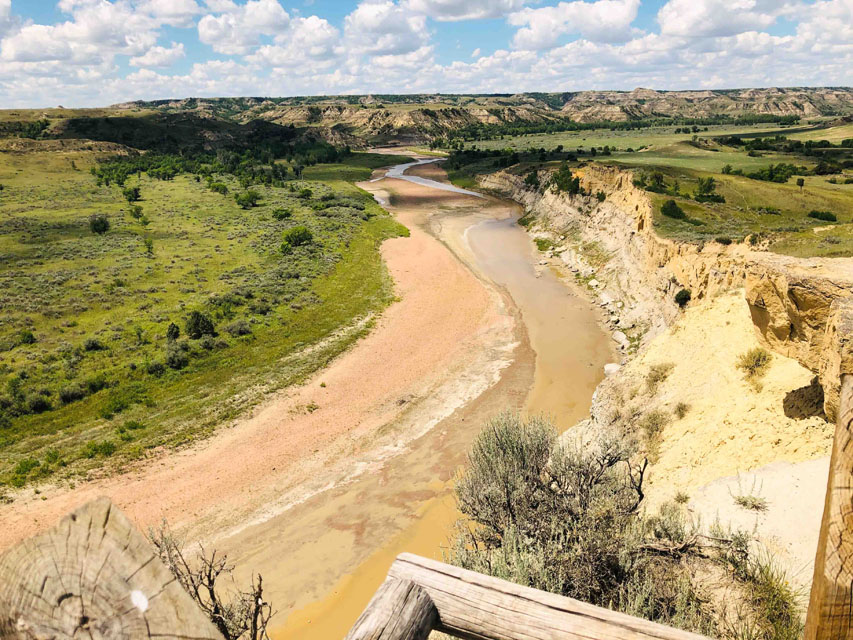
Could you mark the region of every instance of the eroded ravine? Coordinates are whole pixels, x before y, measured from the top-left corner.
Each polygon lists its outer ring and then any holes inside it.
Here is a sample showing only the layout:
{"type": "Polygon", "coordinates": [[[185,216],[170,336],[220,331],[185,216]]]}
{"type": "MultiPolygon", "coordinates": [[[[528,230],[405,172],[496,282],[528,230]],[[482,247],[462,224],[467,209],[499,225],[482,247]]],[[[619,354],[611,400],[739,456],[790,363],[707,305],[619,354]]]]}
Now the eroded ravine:
{"type": "Polygon", "coordinates": [[[550,414],[563,430],[587,415],[593,391],[603,375],[603,365],[614,358],[611,339],[599,326],[593,305],[576,294],[553,271],[537,264],[538,259],[528,235],[515,222],[519,212],[514,204],[492,198],[471,197],[430,181],[443,178],[443,171],[432,163],[415,167],[412,182],[392,178],[364,184],[395,215],[414,230],[425,231],[445,244],[500,301],[508,318],[515,320],[514,340],[505,353],[493,353],[490,357],[510,360],[494,384],[372,470],[347,483],[328,490],[255,527],[248,528],[227,542],[240,566],[263,572],[268,584],[276,584],[275,599],[283,614],[273,638],[342,638],[382,580],[393,558],[403,550],[439,558],[458,515],[452,499],[452,481],[476,435],[487,418],[504,409],[550,414]]]}

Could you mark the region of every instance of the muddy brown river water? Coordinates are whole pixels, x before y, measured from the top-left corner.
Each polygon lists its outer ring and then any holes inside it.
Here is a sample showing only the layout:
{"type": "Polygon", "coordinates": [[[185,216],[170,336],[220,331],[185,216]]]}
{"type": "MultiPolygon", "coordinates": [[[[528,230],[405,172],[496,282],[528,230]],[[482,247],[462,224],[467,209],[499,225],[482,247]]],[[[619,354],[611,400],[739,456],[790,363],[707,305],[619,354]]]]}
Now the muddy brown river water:
{"type": "Polygon", "coordinates": [[[264,522],[242,530],[225,543],[237,565],[263,572],[269,596],[280,611],[273,639],[328,640],[343,637],[381,582],[396,554],[406,551],[440,559],[458,515],[452,496],[453,478],[464,462],[468,448],[488,417],[504,409],[548,414],[563,431],[587,415],[593,391],[602,378],[604,365],[615,359],[612,341],[599,325],[595,308],[548,266],[538,265],[539,257],[526,231],[515,222],[520,212],[515,205],[495,198],[465,195],[442,181],[444,173],[436,164],[425,164],[390,171],[391,177],[361,185],[409,225],[416,224],[446,245],[492,292],[512,326],[512,340],[488,356],[505,361],[493,385],[429,429],[348,482],[315,495],[264,522]],[[402,182],[412,173],[418,186],[416,192],[402,182]]]}

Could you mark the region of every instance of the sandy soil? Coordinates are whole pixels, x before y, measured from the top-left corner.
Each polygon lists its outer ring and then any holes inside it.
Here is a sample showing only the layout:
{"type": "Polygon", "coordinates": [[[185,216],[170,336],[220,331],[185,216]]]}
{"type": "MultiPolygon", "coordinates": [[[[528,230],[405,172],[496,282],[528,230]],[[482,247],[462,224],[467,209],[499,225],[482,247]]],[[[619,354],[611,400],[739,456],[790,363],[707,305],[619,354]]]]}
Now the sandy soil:
{"type": "Polygon", "coordinates": [[[381,249],[400,300],[388,309],[373,332],[305,385],[279,393],[249,417],[194,448],[162,457],[142,470],[69,488],[55,487],[0,506],[0,550],[47,527],[81,503],[106,494],[142,528],[166,518],[193,538],[213,539],[267,519],[316,492],[350,478],[392,453],[400,444],[401,432],[390,428],[384,441],[373,437],[380,428],[392,425],[402,415],[418,416],[417,427],[423,431],[495,381],[508,360],[507,352],[495,357],[495,348],[517,342],[512,330],[512,318],[501,301],[443,245],[418,227],[414,218],[401,216],[401,222],[412,227],[411,237],[388,240],[381,249]],[[432,398],[427,417],[415,412],[418,398],[432,398]],[[441,385],[451,379],[463,379],[469,384],[441,385]],[[320,408],[309,414],[304,409],[311,402],[320,408]],[[370,449],[374,452],[359,459],[358,454],[370,449]],[[374,451],[378,440],[383,451],[374,451]]]}
{"type": "Polygon", "coordinates": [[[673,417],[663,431],[659,457],[650,468],[648,493],[650,510],[681,491],[690,496],[689,509],[706,526],[716,522],[754,533],[797,584],[809,584],[826,488],[829,456],[834,428],[822,416],[788,417],[784,406],[791,393],[809,386],[814,375],[794,360],[774,353],[760,392],[751,386],[737,367],[738,356],[759,345],[742,290],[731,292],[691,307],[676,324],[652,341],[642,355],[625,367],[625,379],[631,381],[636,397],[628,405],[662,408],[673,417]],[[649,399],[644,382],[650,365],[670,362],[674,367],[655,395],[649,399]],[[766,512],[747,511],[734,503],[737,495],[758,495],[767,501],[766,512]],[[678,402],[688,403],[690,409],[681,420],[671,413],[678,402]]]}

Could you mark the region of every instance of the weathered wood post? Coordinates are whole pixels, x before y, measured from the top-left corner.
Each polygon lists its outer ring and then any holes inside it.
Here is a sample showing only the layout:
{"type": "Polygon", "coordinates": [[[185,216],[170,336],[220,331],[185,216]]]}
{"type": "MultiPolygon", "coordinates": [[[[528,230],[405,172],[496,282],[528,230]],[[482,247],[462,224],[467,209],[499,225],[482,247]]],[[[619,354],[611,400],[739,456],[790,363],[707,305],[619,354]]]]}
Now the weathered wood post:
{"type": "Polygon", "coordinates": [[[805,640],[840,640],[853,637],[853,374],[842,375],[838,418],[833,445],[824,511],[819,537],[812,588],[806,623],[805,640]]]}
{"type": "Polygon", "coordinates": [[[346,640],[425,640],[438,621],[438,614],[428,594],[422,589],[411,581],[390,577],[385,580],[346,637],[346,640]]]}
{"type": "Polygon", "coordinates": [[[93,640],[177,639],[222,640],[221,635],[156,555],[152,546],[108,499],[102,498],[89,503],[67,516],[53,529],[23,542],[0,557],[0,640],[67,640],[82,638],[93,640]]]}

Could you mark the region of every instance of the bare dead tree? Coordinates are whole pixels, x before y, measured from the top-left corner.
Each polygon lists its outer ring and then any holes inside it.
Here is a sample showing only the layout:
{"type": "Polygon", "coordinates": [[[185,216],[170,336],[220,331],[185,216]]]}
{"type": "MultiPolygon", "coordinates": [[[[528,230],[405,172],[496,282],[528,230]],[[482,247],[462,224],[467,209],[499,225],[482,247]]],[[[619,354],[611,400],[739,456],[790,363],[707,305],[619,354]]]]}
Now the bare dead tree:
{"type": "Polygon", "coordinates": [[[233,573],[234,566],[227,563],[227,555],[221,555],[215,550],[209,553],[201,546],[196,556],[188,560],[182,541],[173,534],[164,520],[158,530],[150,529],[148,536],[159,556],[182,586],[214,624],[226,640],[269,640],[267,629],[270,620],[275,613],[270,604],[263,599],[263,584],[261,575],[253,576],[248,590],[241,590],[234,587],[229,591],[222,584],[227,576],[234,586],[233,573]]]}

